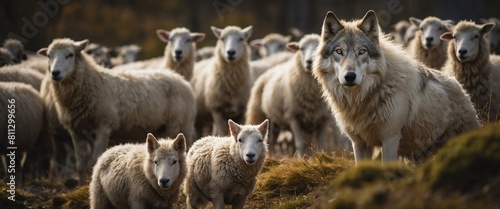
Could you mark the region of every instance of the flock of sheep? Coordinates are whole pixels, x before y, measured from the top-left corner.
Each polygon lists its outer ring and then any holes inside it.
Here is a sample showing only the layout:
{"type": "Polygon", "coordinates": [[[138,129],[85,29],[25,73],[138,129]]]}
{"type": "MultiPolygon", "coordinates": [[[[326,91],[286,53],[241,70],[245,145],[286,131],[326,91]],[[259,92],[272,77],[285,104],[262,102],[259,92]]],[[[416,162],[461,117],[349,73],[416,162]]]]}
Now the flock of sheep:
{"type": "MultiPolygon", "coordinates": [[[[67,178],[76,173],[80,184],[85,184],[90,168],[94,167],[91,187],[92,208],[134,207],[139,203],[154,208],[172,204],[177,201],[182,181],[185,177],[184,191],[187,195],[189,208],[212,202],[216,208],[223,208],[225,204],[233,204],[233,208],[242,208],[247,195],[251,192],[267,152],[275,155],[288,141],[296,156],[310,155],[314,150],[329,149],[332,144],[340,145],[346,137],[341,135],[328,105],[324,100],[322,89],[312,71],[316,49],[323,39],[317,34],[306,35],[291,43],[291,37],[272,33],[261,39],[251,41],[252,25],[245,28],[229,26],[222,29],[211,26],[211,30],[217,39],[214,47],[196,48],[196,43],[204,40],[206,34],[191,32],[185,28],[155,31],[160,40],[166,43],[164,56],[140,61],[136,60],[141,48],[133,44],[111,50],[87,40],[56,39],[46,48],[40,49],[37,54],[26,54],[20,41],[7,39],[0,49],[0,111],[5,114],[8,99],[16,99],[16,145],[23,154],[17,172],[22,173],[23,162],[38,156],[28,156],[37,140],[41,140],[44,147],[34,153],[50,156],[50,179],[67,178]],[[141,142],[146,137],[146,143],[118,145],[130,142],[141,142]],[[119,174],[112,172],[110,168],[123,169],[119,174]],[[156,137],[175,139],[157,141],[156,137]],[[75,158],[73,165],[69,161],[70,156],[75,158]],[[142,188],[136,185],[149,185],[142,188]]],[[[492,18],[481,25],[468,21],[453,22],[435,17],[428,17],[422,20],[415,18],[395,24],[392,44],[401,46],[417,60],[445,75],[454,77],[469,95],[481,121],[492,122],[499,119],[500,91],[500,57],[493,54],[500,53],[500,20],[492,18]]],[[[7,122],[5,117],[0,119],[0,135],[7,136],[7,122]]],[[[8,147],[6,140],[1,140],[2,147],[8,147]]],[[[348,145],[342,145],[342,149],[350,149],[348,145]]]]}

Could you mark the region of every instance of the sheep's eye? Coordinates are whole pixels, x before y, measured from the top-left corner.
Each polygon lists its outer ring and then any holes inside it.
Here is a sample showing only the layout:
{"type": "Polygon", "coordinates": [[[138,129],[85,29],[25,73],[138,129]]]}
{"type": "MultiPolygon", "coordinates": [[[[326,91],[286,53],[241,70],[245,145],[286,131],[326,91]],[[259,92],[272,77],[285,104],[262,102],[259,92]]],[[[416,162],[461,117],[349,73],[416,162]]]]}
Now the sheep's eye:
{"type": "Polygon", "coordinates": [[[157,161],[155,160],[153,161],[155,165],[157,165],[157,161]]]}
{"type": "Polygon", "coordinates": [[[258,142],[261,143],[264,141],[261,139],[259,139],[258,142]]]}
{"type": "Polygon", "coordinates": [[[238,40],[240,42],[244,41],[242,40],[244,39],[240,37],[238,40]]]}
{"type": "Polygon", "coordinates": [[[240,139],[239,137],[238,142],[242,143],[240,142],[243,142],[241,138],[240,139]]]}
{"type": "Polygon", "coordinates": [[[423,31],[424,29],[424,27],[420,27],[420,30],[423,31]]]}
{"type": "Polygon", "coordinates": [[[186,42],[187,43],[191,42],[192,40],[191,39],[187,39],[186,42]]]}
{"type": "Polygon", "coordinates": [[[176,164],[177,162],[177,160],[174,160],[172,164],[176,164]]]}
{"type": "Polygon", "coordinates": [[[67,59],[73,57],[74,55],[75,54],[71,53],[67,55],[66,58],[67,59]]]}
{"type": "Polygon", "coordinates": [[[358,53],[360,55],[364,54],[366,51],[365,49],[360,49],[358,53]]]}
{"type": "Polygon", "coordinates": [[[223,37],[219,39],[222,41],[225,41],[225,38],[223,37]]]}
{"type": "Polygon", "coordinates": [[[336,49],[335,52],[340,55],[343,55],[343,53],[341,49],[336,49]]]}

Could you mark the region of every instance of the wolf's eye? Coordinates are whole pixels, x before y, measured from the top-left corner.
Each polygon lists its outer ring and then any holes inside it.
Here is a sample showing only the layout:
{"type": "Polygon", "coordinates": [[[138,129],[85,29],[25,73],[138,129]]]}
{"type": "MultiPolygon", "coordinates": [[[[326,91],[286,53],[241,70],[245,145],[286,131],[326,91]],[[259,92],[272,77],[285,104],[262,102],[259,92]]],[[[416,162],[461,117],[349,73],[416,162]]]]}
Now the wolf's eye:
{"type": "Polygon", "coordinates": [[[343,51],[340,49],[336,49],[335,52],[340,55],[343,55],[343,51]]]}
{"type": "Polygon", "coordinates": [[[364,54],[366,51],[365,49],[360,49],[358,53],[360,55],[364,54]]]}
{"type": "Polygon", "coordinates": [[[177,163],[177,160],[174,160],[172,164],[173,164],[173,165],[177,163]]]}

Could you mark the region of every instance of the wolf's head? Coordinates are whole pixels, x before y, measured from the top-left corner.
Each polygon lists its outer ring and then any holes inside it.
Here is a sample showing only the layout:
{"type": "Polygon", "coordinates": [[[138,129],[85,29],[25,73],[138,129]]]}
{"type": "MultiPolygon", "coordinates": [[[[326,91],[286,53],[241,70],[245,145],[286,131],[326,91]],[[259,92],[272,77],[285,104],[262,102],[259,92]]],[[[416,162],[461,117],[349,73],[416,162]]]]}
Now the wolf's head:
{"type": "Polygon", "coordinates": [[[149,173],[151,170],[156,180],[159,187],[163,189],[168,189],[178,178],[182,178],[181,173],[182,175],[185,164],[185,157],[186,147],[185,138],[183,134],[179,134],[174,140],[162,140],[158,141],[152,134],[147,134],[146,144],[149,155],[146,165],[145,169],[149,169],[149,173]]]}
{"type": "Polygon", "coordinates": [[[377,63],[380,62],[381,55],[379,43],[380,30],[377,17],[374,11],[369,10],[361,20],[347,22],[340,20],[331,12],[327,13],[322,26],[321,42],[317,51],[314,67],[317,74],[321,74],[330,82],[337,82],[332,79],[337,79],[340,84],[348,88],[352,88],[362,83],[365,78],[371,74],[377,73],[377,63]]]}

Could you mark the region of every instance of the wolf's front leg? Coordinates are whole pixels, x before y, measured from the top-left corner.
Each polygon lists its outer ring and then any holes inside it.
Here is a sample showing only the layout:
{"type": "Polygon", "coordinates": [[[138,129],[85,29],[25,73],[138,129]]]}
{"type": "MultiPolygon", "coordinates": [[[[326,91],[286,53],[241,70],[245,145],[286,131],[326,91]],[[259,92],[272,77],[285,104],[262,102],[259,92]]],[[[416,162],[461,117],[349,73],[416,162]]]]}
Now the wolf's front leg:
{"type": "Polygon", "coordinates": [[[398,152],[401,136],[397,135],[389,137],[388,137],[383,140],[382,143],[382,159],[383,163],[393,162],[397,161],[398,157],[398,152]]]}

